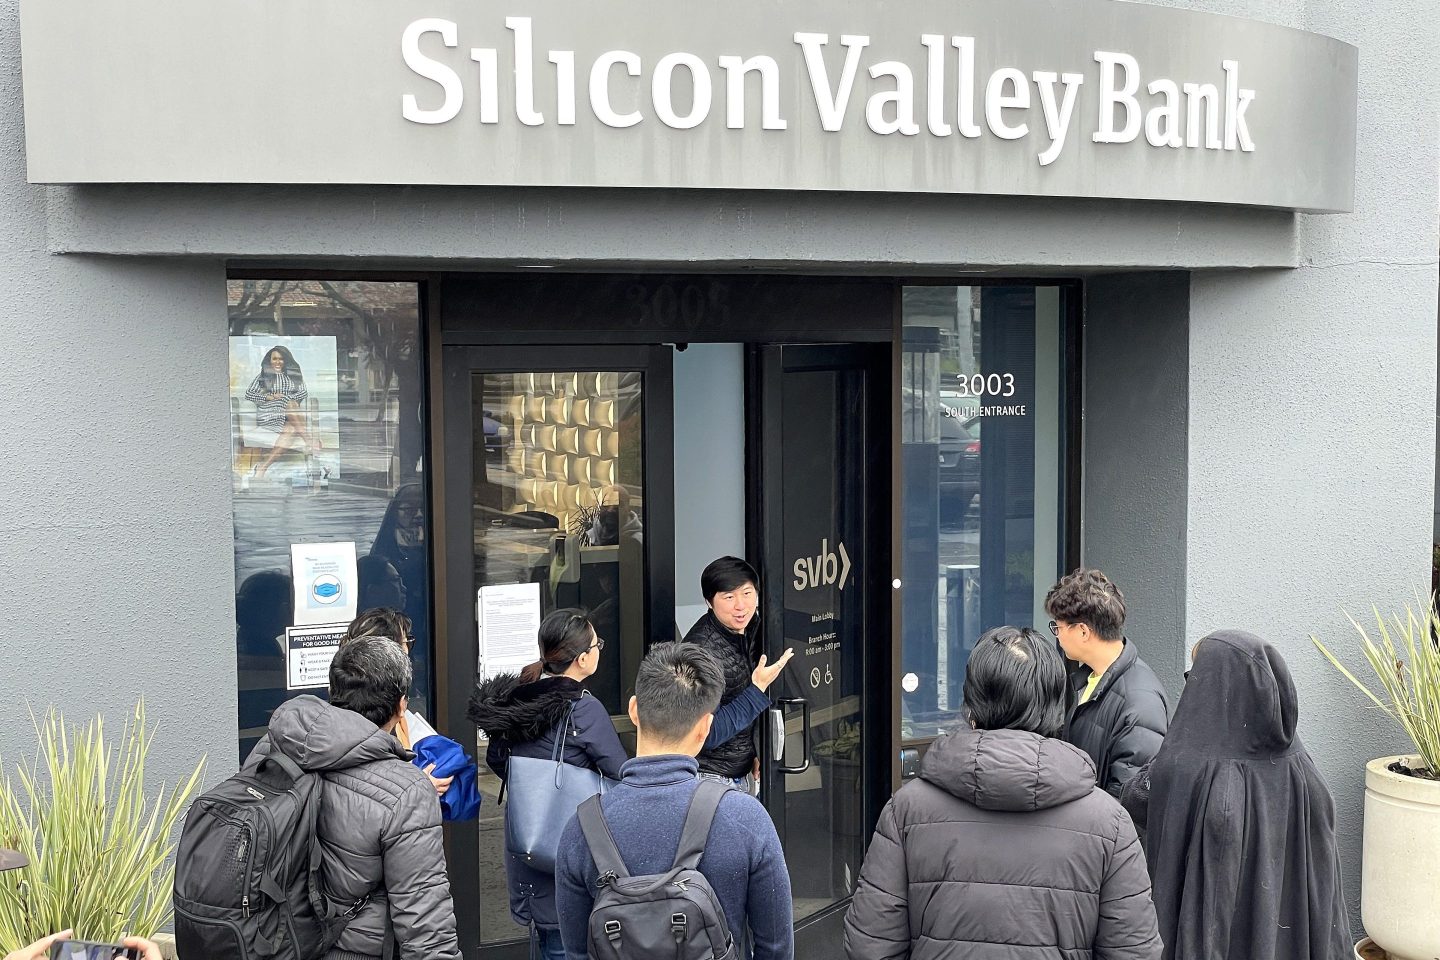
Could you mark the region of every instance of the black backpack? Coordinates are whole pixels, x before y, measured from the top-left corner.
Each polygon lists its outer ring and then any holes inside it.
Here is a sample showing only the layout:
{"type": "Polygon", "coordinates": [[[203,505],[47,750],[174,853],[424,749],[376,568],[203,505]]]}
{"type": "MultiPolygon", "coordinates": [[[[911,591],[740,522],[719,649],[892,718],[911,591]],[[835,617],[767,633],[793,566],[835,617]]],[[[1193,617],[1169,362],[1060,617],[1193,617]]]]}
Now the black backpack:
{"type": "Polygon", "coordinates": [[[290,758],[276,751],[196,799],[187,812],[177,854],[173,897],[177,955],[208,960],[314,960],[329,951],[348,922],[367,903],[367,898],[342,906],[331,903],[321,892],[319,878],[321,852],[315,828],[323,784],[320,775],[302,771],[290,758]]]}
{"type": "Polygon", "coordinates": [[[631,877],[604,818],[599,795],[584,801],[578,808],[578,819],[600,875],[589,922],[589,956],[598,960],[733,960],[736,954],[723,909],[707,879],[697,870],[719,804],[731,787],[715,781],[702,780],[691,798],[673,867],[664,874],[631,877]]]}

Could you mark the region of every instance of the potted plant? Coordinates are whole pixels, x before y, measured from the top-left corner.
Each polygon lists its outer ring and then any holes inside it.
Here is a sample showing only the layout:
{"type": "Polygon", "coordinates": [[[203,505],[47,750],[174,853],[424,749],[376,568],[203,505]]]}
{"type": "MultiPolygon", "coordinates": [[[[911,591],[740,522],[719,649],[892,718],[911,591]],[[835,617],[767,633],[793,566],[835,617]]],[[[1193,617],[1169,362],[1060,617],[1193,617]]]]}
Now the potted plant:
{"type": "Polygon", "coordinates": [[[1362,650],[1379,683],[1374,689],[1356,677],[1318,638],[1311,638],[1326,658],[1408,734],[1418,754],[1377,758],[1366,765],[1361,903],[1363,923],[1372,940],[1395,960],[1430,960],[1440,956],[1440,815],[1440,640],[1440,619],[1433,602],[1410,609],[1388,621],[1376,611],[1374,634],[1350,618],[1360,636],[1362,650]]]}
{"type": "Polygon", "coordinates": [[[145,767],[154,732],[140,701],[116,744],[107,740],[102,719],[71,726],[53,709],[35,722],[38,744],[36,757],[18,767],[18,787],[8,772],[0,783],[0,847],[18,850],[30,860],[28,866],[0,874],[0,955],[65,928],[73,929],[77,938],[113,943],[126,934],[152,936],[170,921],[175,824],[202,779],[203,762],[183,785],[149,794],[145,789],[145,767]]]}

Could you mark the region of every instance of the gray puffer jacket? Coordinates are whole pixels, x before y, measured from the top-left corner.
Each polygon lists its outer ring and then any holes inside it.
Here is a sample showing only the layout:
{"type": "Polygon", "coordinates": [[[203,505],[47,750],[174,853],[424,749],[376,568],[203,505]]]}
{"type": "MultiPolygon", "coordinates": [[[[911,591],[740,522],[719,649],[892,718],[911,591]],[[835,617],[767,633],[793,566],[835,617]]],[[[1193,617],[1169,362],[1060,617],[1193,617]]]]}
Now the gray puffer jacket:
{"type": "Polygon", "coordinates": [[[1022,731],[965,729],[937,740],[923,760],[919,779],[904,786],[884,808],[845,921],[844,944],[851,960],[958,957],[977,960],[1158,960],[1162,949],[1145,861],[1129,817],[1114,799],[1096,787],[1093,765],[1085,754],[1067,743],[1022,731]]]}
{"type": "Polygon", "coordinates": [[[461,960],[442,844],[441,813],[434,787],[426,775],[409,762],[411,754],[392,736],[358,714],[307,695],[290,700],[275,710],[267,732],[245,763],[248,768],[277,748],[304,770],[324,775],[317,831],[323,852],[322,872],[326,895],[340,902],[371,898],[348,925],[326,960],[366,960],[383,956],[386,926],[394,926],[396,954],[402,960],[461,960]]]}

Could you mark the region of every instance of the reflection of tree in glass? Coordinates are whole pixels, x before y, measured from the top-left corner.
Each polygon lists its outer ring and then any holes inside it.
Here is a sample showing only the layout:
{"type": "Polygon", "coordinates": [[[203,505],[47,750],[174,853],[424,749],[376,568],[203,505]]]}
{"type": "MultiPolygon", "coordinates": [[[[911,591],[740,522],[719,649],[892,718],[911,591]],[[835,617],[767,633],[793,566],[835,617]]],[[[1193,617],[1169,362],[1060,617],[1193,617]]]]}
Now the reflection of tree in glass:
{"type": "MultiPolygon", "coordinates": [[[[414,288],[410,284],[403,285],[403,304],[386,302],[389,298],[377,298],[376,283],[318,281],[316,294],[326,297],[362,321],[367,349],[380,366],[379,387],[382,396],[387,396],[398,367],[415,360],[418,344],[418,329],[414,288]],[[397,316],[396,305],[402,308],[397,316]]],[[[385,408],[382,403],[375,417],[377,421],[384,419],[385,408]]]]}
{"type": "Polygon", "coordinates": [[[417,289],[413,284],[380,284],[368,282],[317,281],[317,292],[361,321],[364,346],[379,367],[379,391],[382,401],[377,406],[374,422],[383,422],[386,416],[391,383],[399,376],[397,433],[395,452],[402,476],[410,476],[416,472],[423,449],[420,412],[422,395],[418,363],[419,334],[417,289]]]}
{"type": "Polygon", "coordinates": [[[288,281],[266,280],[242,280],[229,283],[231,299],[229,310],[229,333],[233,336],[245,335],[249,321],[259,319],[274,319],[279,324],[281,313],[280,305],[282,296],[289,285],[288,281]]]}

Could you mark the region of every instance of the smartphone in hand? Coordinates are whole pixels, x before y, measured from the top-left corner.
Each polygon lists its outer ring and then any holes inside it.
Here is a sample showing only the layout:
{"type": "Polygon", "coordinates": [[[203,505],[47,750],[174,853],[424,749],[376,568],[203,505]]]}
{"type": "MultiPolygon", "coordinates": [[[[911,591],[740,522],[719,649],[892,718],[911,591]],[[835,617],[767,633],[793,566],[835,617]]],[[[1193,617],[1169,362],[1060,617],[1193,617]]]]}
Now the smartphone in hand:
{"type": "Polygon", "coordinates": [[[137,948],[132,948],[121,945],[75,940],[67,940],[54,943],[50,946],[49,956],[50,960],[141,960],[141,951],[137,948]]]}

